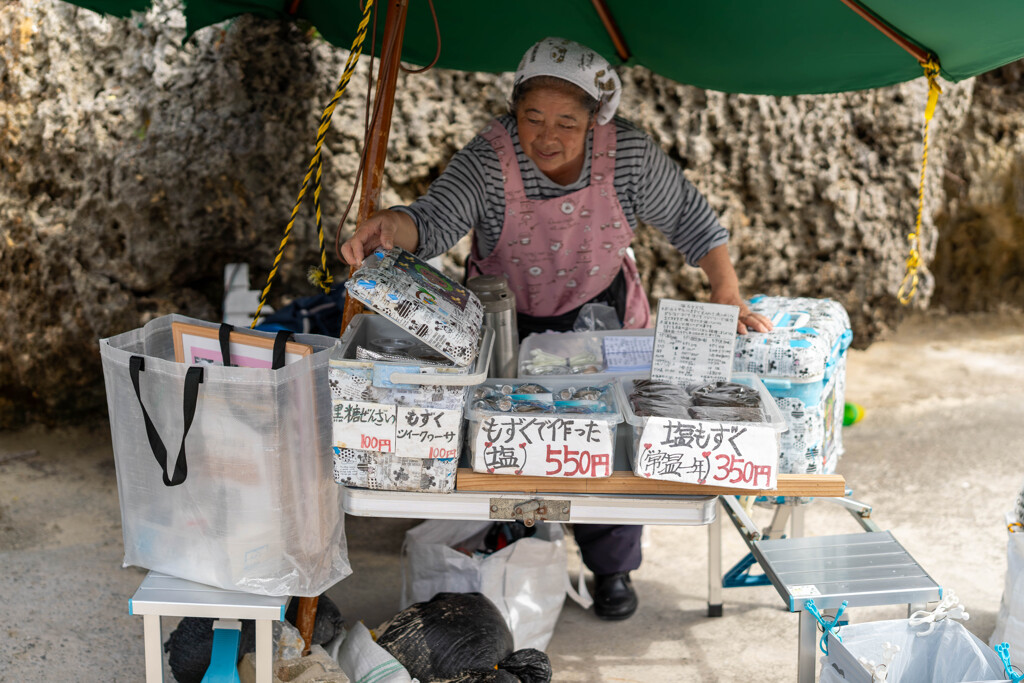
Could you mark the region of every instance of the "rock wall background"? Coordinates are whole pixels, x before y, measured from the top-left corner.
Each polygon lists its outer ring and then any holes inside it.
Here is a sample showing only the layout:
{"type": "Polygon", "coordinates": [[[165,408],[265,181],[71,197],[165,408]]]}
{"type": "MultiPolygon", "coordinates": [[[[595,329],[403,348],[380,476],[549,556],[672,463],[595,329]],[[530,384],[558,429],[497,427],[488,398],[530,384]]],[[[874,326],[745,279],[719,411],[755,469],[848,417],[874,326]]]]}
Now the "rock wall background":
{"type": "MultiPolygon", "coordinates": [[[[234,261],[251,263],[253,288],[262,288],[310,158],[321,110],[333,92],[347,55],[298,27],[245,17],[200,32],[183,47],[184,19],[169,1],[132,20],[109,19],[55,0],[0,1],[0,366],[0,425],[87,418],[106,411],[97,340],[138,326],[154,317],[175,311],[210,320],[219,318],[224,266],[234,261]]],[[[708,198],[732,234],[732,252],[745,292],[836,298],[850,311],[858,348],[885,334],[904,314],[895,298],[917,205],[924,79],[890,88],[829,96],[783,97],[728,95],[676,84],[638,68],[624,71],[625,97],[620,111],[655,136],[708,198]]],[[[1024,88],[1020,63],[959,84],[946,84],[932,125],[923,251],[929,269],[913,306],[973,310],[1024,305],[1024,88]]],[[[409,202],[425,189],[451,156],[504,104],[511,76],[434,71],[400,77],[383,205],[409,202]]],[[[367,63],[364,59],[334,117],[324,152],[324,223],[332,249],[335,228],[352,190],[361,144],[367,63]]],[[[657,233],[645,226],[634,241],[641,273],[653,296],[707,299],[705,283],[657,233]]],[[[311,198],[306,199],[272,292],[271,305],[315,293],[304,272],[318,261],[311,198]]],[[[466,239],[446,257],[445,265],[458,274],[469,245],[466,239]]]]}

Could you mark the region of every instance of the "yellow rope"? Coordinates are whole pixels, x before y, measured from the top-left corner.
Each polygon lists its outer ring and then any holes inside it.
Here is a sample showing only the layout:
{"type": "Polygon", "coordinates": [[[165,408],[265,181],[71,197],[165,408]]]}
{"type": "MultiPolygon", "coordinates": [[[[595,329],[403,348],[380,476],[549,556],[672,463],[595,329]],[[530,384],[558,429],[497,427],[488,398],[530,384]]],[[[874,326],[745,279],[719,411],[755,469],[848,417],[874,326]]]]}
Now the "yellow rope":
{"type": "Polygon", "coordinates": [[[346,89],[360,57],[370,18],[373,0],[366,0],[363,16],[352,44],[345,68],[334,95],[322,114],[318,130],[314,154],[310,162],[296,201],[277,252],[257,309],[250,328],[255,328],[267,298],[300,207],[315,170],[314,191],[313,196],[320,251],[320,266],[310,271],[310,279],[325,291],[329,291],[333,278],[328,272],[324,236],[321,221],[320,196],[321,188],[322,164],[321,151],[334,109],[346,89]]]}
{"type": "Polygon", "coordinates": [[[906,262],[906,273],[897,293],[898,300],[904,305],[908,305],[914,297],[919,283],[918,271],[920,266],[920,237],[924,204],[925,182],[928,152],[928,143],[929,125],[934,113],[941,90],[937,78],[941,68],[936,60],[932,59],[922,64],[929,86],[929,91],[925,114],[925,123],[923,135],[922,165],[920,178],[918,207],[915,228],[913,232],[906,236],[911,245],[906,262]]]}

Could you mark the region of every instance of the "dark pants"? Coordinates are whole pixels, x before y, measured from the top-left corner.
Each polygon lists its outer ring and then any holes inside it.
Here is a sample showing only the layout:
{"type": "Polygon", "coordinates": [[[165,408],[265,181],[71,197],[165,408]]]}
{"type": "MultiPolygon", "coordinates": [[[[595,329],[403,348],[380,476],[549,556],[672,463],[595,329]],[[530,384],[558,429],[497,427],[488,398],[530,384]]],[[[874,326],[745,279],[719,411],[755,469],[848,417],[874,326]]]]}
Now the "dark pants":
{"type": "MultiPolygon", "coordinates": [[[[616,525],[574,524],[574,533],[577,544],[580,548],[584,564],[595,574],[609,574],[637,570],[641,562],[641,525],[616,525]]],[[[568,331],[573,329],[579,308],[562,315],[548,318],[542,318],[517,314],[520,343],[529,333],[548,331],[568,331]]],[[[621,271],[609,287],[590,302],[607,303],[615,307],[620,320],[624,317],[626,294],[624,275],[621,271]]]]}
{"type": "Polygon", "coordinates": [[[584,564],[595,574],[608,574],[637,570],[641,563],[641,535],[643,526],[637,525],[574,524],[575,541],[580,548],[584,564]]]}

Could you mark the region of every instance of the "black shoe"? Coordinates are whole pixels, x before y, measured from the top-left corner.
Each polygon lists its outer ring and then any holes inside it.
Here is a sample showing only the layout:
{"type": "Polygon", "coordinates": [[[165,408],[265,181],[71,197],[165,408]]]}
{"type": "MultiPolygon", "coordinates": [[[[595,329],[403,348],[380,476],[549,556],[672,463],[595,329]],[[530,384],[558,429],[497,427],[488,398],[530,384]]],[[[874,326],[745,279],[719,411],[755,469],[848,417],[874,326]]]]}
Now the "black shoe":
{"type": "Polygon", "coordinates": [[[637,608],[638,602],[637,596],[632,586],[628,571],[605,575],[595,575],[594,612],[599,618],[607,620],[621,620],[626,619],[633,615],[637,608]]]}

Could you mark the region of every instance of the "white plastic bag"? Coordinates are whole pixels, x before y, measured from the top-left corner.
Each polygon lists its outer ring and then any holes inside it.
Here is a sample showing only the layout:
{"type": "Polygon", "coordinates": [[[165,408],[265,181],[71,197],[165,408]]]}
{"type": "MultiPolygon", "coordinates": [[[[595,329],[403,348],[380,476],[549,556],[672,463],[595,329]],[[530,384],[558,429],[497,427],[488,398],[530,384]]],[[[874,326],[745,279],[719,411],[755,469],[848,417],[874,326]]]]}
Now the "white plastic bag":
{"type": "Polygon", "coordinates": [[[1009,644],[1011,661],[1024,663],[1024,529],[1017,520],[1015,514],[1008,514],[1007,571],[1005,577],[1004,589],[994,631],[988,642],[993,647],[1004,641],[1009,644]]]}
{"type": "Polygon", "coordinates": [[[567,593],[585,607],[591,604],[589,596],[581,597],[572,587],[568,575],[564,535],[560,524],[539,523],[535,536],[520,539],[489,555],[471,557],[455,549],[454,545],[485,531],[492,522],[429,520],[409,530],[403,548],[403,583],[401,609],[418,602],[428,601],[440,592],[481,592],[497,606],[513,634],[515,649],[534,648],[543,651],[551,638],[567,593]]]}
{"type": "Polygon", "coordinates": [[[891,683],[950,683],[1008,681],[1000,657],[992,649],[968,631],[960,622],[947,618],[933,624],[912,626],[909,619],[861,623],[845,626],[838,630],[842,640],[828,637],[828,655],[822,656],[819,683],[870,683],[881,680],[891,683]],[[859,660],[864,659],[875,665],[884,663],[886,645],[896,645],[899,649],[889,661],[885,678],[874,678],[859,660]],[[921,636],[930,625],[932,630],[921,636]]]}
{"type": "MultiPolygon", "coordinates": [[[[126,565],[139,566],[215,587],[269,595],[316,596],[350,573],[338,487],[332,476],[330,397],[327,376],[329,357],[339,341],[318,335],[297,335],[294,341],[310,346],[313,351],[276,369],[175,363],[174,322],[216,329],[217,325],[173,315],[155,319],[141,328],[100,341],[121,510],[126,565]]],[[[286,345],[269,334],[268,344],[275,340],[275,360],[283,364],[286,345]]]]}
{"type": "Polygon", "coordinates": [[[413,683],[413,680],[404,666],[384,648],[376,644],[370,631],[361,623],[357,623],[348,630],[338,652],[338,664],[352,683],[413,683]]]}

